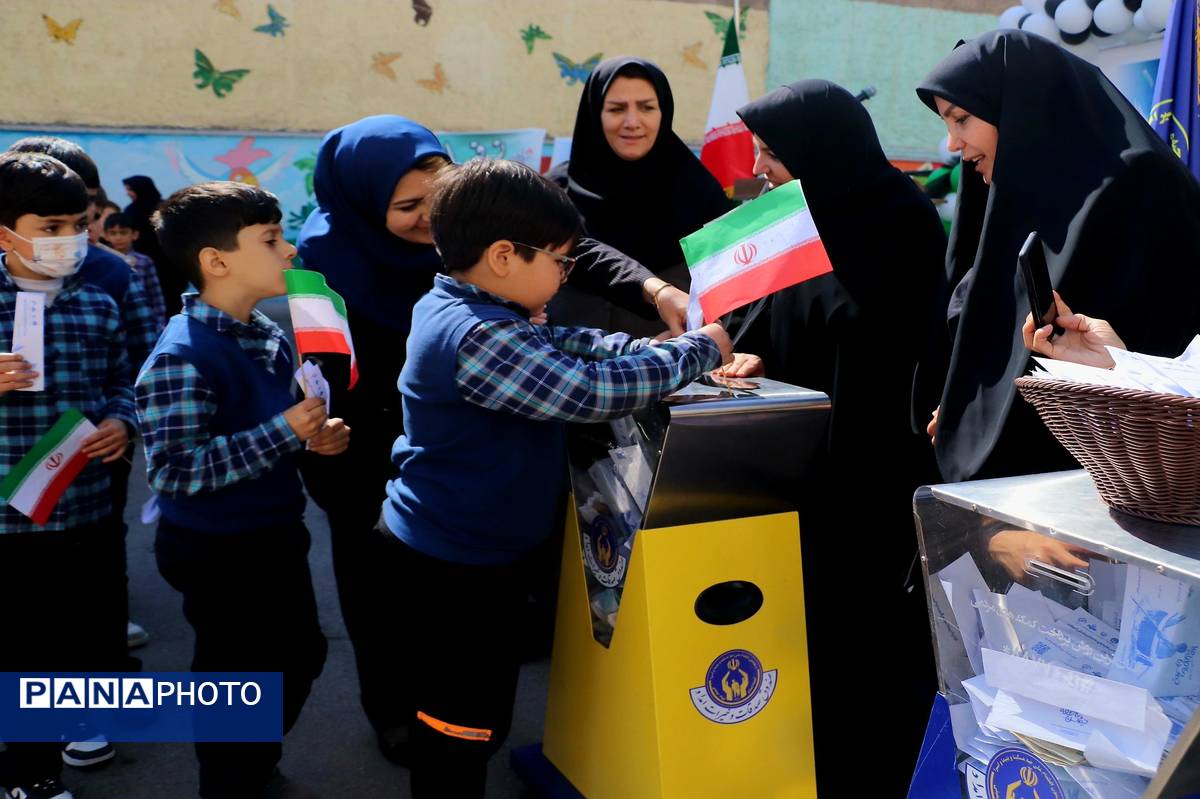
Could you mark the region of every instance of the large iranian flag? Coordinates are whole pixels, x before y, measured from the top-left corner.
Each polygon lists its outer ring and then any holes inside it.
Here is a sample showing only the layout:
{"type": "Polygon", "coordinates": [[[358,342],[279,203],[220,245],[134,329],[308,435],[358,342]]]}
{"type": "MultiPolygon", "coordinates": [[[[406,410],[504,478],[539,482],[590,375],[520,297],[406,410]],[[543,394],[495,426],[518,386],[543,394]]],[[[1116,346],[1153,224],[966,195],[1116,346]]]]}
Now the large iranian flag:
{"type": "Polygon", "coordinates": [[[782,289],[832,271],[832,267],[805,200],[799,181],[793,180],[711,222],[700,230],[680,241],[691,275],[689,327],[694,328],[782,289]]]}
{"type": "Polygon", "coordinates": [[[45,525],[58,501],[74,479],[90,460],[83,452],[83,440],[98,429],[77,410],[67,411],[0,482],[0,495],[8,505],[29,517],[39,526],[45,525]]]}
{"type": "Polygon", "coordinates": [[[701,152],[701,161],[732,197],[735,180],[753,177],[754,156],[752,135],[735,111],[749,102],[748,90],[741,58],[736,27],[738,16],[736,9],[727,30],[724,48],[717,74],[701,152]]]}
{"type": "Polygon", "coordinates": [[[301,269],[287,269],[285,273],[288,295],[288,303],[300,358],[309,353],[338,353],[350,356],[350,378],[349,387],[353,388],[358,379],[358,369],[344,299],[328,286],[323,275],[316,271],[301,269]]]}

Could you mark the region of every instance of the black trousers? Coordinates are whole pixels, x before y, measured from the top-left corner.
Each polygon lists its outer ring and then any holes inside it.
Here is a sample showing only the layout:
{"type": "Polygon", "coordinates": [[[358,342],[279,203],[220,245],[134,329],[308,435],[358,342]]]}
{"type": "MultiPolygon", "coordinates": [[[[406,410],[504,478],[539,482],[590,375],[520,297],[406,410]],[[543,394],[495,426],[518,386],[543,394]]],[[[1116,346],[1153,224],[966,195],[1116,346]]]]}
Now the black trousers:
{"type": "Polygon", "coordinates": [[[521,636],[529,585],[529,562],[490,566],[476,566],[453,563],[426,556],[386,533],[388,554],[384,563],[398,592],[393,609],[409,665],[404,675],[413,697],[411,788],[414,798],[484,797],[488,759],[503,745],[510,728],[520,662],[521,636]]]}
{"type": "MultiPolygon", "coordinates": [[[[326,658],[327,642],[320,629],[307,556],[311,538],[302,522],[239,533],[206,533],[178,527],[163,519],[159,524],[156,541],[156,560],[163,578],[183,595],[183,613],[196,634],[192,671],[263,671],[283,673],[283,731],[292,729],[326,658]]],[[[201,798],[237,799],[259,795],[274,771],[283,752],[281,743],[196,743],[201,798]]]]}
{"type": "MultiPolygon", "coordinates": [[[[121,599],[124,582],[124,537],[106,522],[65,530],[0,535],[0,583],[11,605],[0,616],[0,641],[4,647],[3,668],[10,671],[89,672],[122,670],[125,653],[125,607],[121,599]]],[[[6,751],[0,751],[0,786],[12,787],[59,775],[63,769],[60,743],[8,743],[6,751]]]]}

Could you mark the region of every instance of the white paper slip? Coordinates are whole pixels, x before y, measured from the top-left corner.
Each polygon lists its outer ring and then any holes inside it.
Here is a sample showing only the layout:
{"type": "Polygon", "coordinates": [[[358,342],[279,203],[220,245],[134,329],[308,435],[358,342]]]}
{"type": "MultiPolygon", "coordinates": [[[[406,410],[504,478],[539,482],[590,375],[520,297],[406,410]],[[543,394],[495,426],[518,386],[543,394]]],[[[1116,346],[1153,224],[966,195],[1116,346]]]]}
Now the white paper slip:
{"type": "Polygon", "coordinates": [[[298,372],[298,381],[303,389],[306,398],[317,397],[324,401],[327,415],[331,412],[331,404],[330,385],[318,365],[310,361],[305,361],[298,372]]]}
{"type": "Polygon", "coordinates": [[[1109,678],[1145,688],[1155,696],[1186,696],[1200,693],[1200,592],[1180,580],[1140,567],[1131,566],[1127,572],[1119,644],[1109,678]]]}
{"type": "Polygon", "coordinates": [[[22,391],[41,391],[45,390],[44,367],[44,323],[45,293],[20,291],[16,295],[13,338],[11,352],[22,356],[31,366],[32,371],[37,373],[30,388],[18,389],[22,391]]]}
{"type": "Polygon", "coordinates": [[[973,595],[976,590],[988,591],[987,585],[969,551],[940,571],[937,576],[950,603],[951,610],[968,659],[975,674],[982,674],[983,667],[980,651],[980,630],[978,613],[973,606],[973,595]]]}
{"type": "Polygon", "coordinates": [[[1200,335],[1197,335],[1181,355],[1175,360],[1182,363],[1200,366],[1200,335]]]}
{"type": "Polygon", "coordinates": [[[1148,786],[1148,780],[1142,777],[1126,774],[1115,773],[1085,766],[1067,766],[1066,771],[1087,793],[1089,799],[1141,799],[1148,786]]]}
{"type": "Polygon", "coordinates": [[[982,653],[988,683],[996,689],[1083,714],[1089,717],[1140,730],[1145,723],[1146,709],[1153,701],[1146,690],[1128,684],[1084,674],[1052,664],[1023,659],[985,648],[982,653]]]}
{"type": "Polygon", "coordinates": [[[1157,392],[1176,394],[1184,396],[1197,396],[1192,390],[1200,390],[1200,370],[1185,364],[1178,363],[1171,360],[1111,347],[1106,347],[1115,364],[1114,371],[1130,377],[1157,392]]]}
{"type": "Polygon", "coordinates": [[[1036,634],[1036,623],[1009,610],[1006,596],[988,591],[976,589],[973,593],[973,607],[978,611],[980,625],[983,632],[982,643],[983,647],[1012,655],[1022,655],[1024,651],[1017,629],[1018,625],[1027,633],[1031,631],[1036,634]]]}
{"type": "Polygon", "coordinates": [[[1079,383],[1142,390],[1149,390],[1146,386],[1129,376],[1105,369],[1064,361],[1060,361],[1034,356],[1034,359],[1053,379],[1079,383]]]}

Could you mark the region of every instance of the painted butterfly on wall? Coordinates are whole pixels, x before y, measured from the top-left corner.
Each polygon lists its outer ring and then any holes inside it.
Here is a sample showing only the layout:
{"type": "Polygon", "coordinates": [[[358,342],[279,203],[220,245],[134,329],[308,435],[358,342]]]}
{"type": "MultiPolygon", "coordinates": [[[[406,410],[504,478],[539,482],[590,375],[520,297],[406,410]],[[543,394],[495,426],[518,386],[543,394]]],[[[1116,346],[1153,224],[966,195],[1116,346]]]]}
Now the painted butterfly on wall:
{"type": "Polygon", "coordinates": [[[552,37],[539,26],[534,24],[531,24],[519,32],[529,54],[533,54],[534,46],[537,39],[550,40],[552,37]]]}
{"type": "MultiPolygon", "coordinates": [[[[723,39],[726,35],[732,17],[726,18],[716,13],[709,11],[705,11],[706,16],[712,25],[717,36],[723,39]]],[[[738,39],[744,39],[746,32],[746,19],[749,8],[742,8],[739,15],[738,28],[738,39]]]]}
{"type": "Polygon", "coordinates": [[[53,40],[65,42],[67,44],[73,44],[80,26],[83,20],[79,18],[72,20],[65,25],[61,25],[47,15],[43,14],[42,17],[53,40]]]}
{"type": "Polygon", "coordinates": [[[430,79],[417,79],[416,83],[427,90],[441,94],[448,85],[448,81],[444,71],[440,62],[433,65],[434,78],[430,79]]]}
{"type": "Polygon", "coordinates": [[[222,98],[233,88],[234,84],[250,73],[250,69],[239,69],[223,71],[217,70],[207,56],[198,49],[195,49],[195,70],[192,75],[198,82],[195,88],[202,89],[211,86],[213,92],[218,98],[222,98]]]}
{"type": "Polygon", "coordinates": [[[602,54],[598,53],[585,61],[577,64],[558,52],[554,52],[553,56],[560,70],[560,76],[565,79],[568,86],[585,82],[590,74],[598,65],[602,59],[602,54]]]}
{"type": "Polygon", "coordinates": [[[269,19],[268,23],[255,27],[253,31],[271,35],[273,37],[285,36],[284,29],[290,25],[286,19],[274,9],[273,5],[267,4],[267,12],[269,19]]]}

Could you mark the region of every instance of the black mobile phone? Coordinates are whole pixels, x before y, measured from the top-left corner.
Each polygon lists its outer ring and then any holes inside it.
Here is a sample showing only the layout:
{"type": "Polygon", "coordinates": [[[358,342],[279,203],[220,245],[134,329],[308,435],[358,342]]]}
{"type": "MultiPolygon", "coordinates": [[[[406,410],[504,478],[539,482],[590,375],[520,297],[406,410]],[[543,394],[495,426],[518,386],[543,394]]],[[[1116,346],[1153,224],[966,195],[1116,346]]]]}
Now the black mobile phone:
{"type": "Polygon", "coordinates": [[[1038,328],[1053,323],[1053,336],[1063,335],[1063,329],[1054,322],[1057,317],[1057,308],[1054,300],[1051,282],[1042,243],[1037,232],[1033,231],[1028,236],[1019,253],[1018,260],[1022,271],[1031,312],[1038,328]]]}

